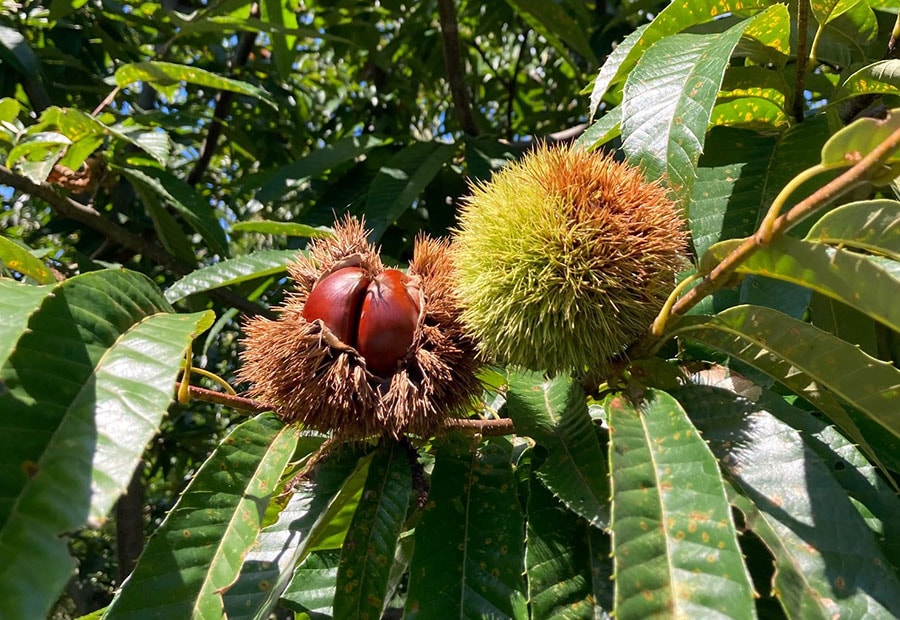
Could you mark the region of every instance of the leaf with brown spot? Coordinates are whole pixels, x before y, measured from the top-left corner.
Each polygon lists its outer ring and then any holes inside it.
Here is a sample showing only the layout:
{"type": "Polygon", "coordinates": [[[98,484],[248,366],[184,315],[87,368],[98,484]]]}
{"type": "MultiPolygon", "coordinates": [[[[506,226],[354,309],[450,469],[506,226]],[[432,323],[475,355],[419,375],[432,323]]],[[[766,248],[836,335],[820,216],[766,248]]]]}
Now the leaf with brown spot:
{"type": "Polygon", "coordinates": [[[671,617],[698,618],[719,614],[733,618],[750,618],[754,616],[753,589],[743,562],[722,479],[712,454],[678,403],[669,394],[649,389],[639,400],[615,397],[608,406],[608,420],[611,428],[610,451],[612,475],[612,526],[616,577],[615,614],[617,619],[645,618],[660,614],[671,617]],[[729,527],[718,527],[719,522],[726,522],[729,527]]]}

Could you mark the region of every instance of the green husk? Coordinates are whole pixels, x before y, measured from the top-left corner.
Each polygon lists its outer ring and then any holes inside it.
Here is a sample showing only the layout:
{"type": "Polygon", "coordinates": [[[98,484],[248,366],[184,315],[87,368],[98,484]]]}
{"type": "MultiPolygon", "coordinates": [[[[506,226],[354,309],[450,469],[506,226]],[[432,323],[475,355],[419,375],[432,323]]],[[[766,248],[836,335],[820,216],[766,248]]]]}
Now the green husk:
{"type": "Polygon", "coordinates": [[[458,295],[463,305],[462,321],[479,343],[482,357],[548,372],[604,372],[612,359],[623,352],[651,323],[675,284],[675,273],[684,267],[686,236],[680,211],[660,184],[647,182],[637,169],[617,162],[605,154],[568,147],[538,147],[520,161],[496,173],[490,182],[475,186],[463,205],[453,245],[458,295]]]}

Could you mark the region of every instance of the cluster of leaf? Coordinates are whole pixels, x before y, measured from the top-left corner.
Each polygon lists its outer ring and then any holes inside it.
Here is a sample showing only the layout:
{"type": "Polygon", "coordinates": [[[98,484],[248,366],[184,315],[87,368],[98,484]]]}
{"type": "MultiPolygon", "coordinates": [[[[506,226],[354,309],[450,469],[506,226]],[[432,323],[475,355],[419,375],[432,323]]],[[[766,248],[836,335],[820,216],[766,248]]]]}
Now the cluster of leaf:
{"type": "MultiPolygon", "coordinates": [[[[444,231],[454,220],[448,200],[465,192],[463,178],[484,178],[521,148],[510,140],[579,124],[585,106],[576,93],[613,38],[624,35],[593,82],[590,110],[599,118],[579,139],[586,148],[617,143],[624,157],[665,181],[684,206],[697,260],[692,277],[707,275],[765,222],[772,203],[790,214],[798,200],[853,165],[898,129],[898,114],[844,126],[856,113],[891,105],[900,91],[900,68],[889,39],[896,18],[875,1],[784,4],[759,0],[584,5],[576,2],[453,3],[464,47],[460,57],[479,135],[462,135],[452,111],[439,8],[427,3],[261,3],[258,15],[240,1],[198,5],[29,2],[1,15],[0,59],[14,69],[0,76],[0,144],[14,176],[64,190],[127,231],[154,238],[176,261],[163,266],[24,195],[4,194],[0,258],[7,277],[0,281],[0,609],[11,617],[44,617],[77,567],[68,545],[70,533],[102,525],[156,436],[149,490],[159,498],[178,497],[111,604],[93,617],[267,617],[277,605],[304,617],[589,617],[896,617],[900,612],[900,505],[889,475],[900,470],[896,349],[900,203],[869,185],[857,185],[838,207],[784,228],[738,263],[735,278],[667,325],[668,349],[629,368],[625,379],[596,400],[571,378],[486,370],[488,405],[472,417],[509,417],[517,432],[509,438],[456,435],[357,445],[328,445],[267,413],[235,425],[194,472],[206,444],[238,415],[203,403],[172,405],[173,389],[186,351],[206,329],[199,358],[233,369],[236,309],[208,296],[227,289],[249,302],[278,300],[286,258],[344,209],[365,216],[389,255],[402,261],[416,230],[444,231]],[[207,170],[198,166],[205,134],[218,122],[224,137],[207,170]],[[227,123],[215,116],[212,91],[234,93],[227,123]],[[233,55],[244,39],[254,44],[243,64],[233,55]],[[100,169],[86,193],[79,182],[100,169]]],[[[892,154],[862,175],[882,187],[894,178],[900,156],[892,154]]]]}
{"type": "MultiPolygon", "coordinates": [[[[97,2],[33,2],[0,11],[0,55],[9,71],[0,95],[30,102],[31,119],[9,103],[1,110],[8,164],[37,179],[46,179],[55,163],[77,172],[85,157],[98,149],[115,183],[92,187],[94,206],[128,219],[130,229],[154,233],[186,267],[268,242],[255,236],[227,245],[221,225],[259,218],[330,225],[336,213],[365,214],[389,256],[408,259],[414,234],[422,228],[441,235],[455,219],[449,200],[465,193],[465,178],[483,178],[519,148],[498,142],[498,137],[520,139],[572,126],[584,118],[584,105],[575,95],[597,58],[577,22],[592,23],[601,48],[608,48],[617,29],[601,29],[602,14],[594,15],[579,3],[569,3],[576,13],[545,16],[531,3],[461,3],[455,16],[466,42],[459,60],[479,131],[461,136],[456,117],[447,111],[449,94],[436,7],[428,4],[348,2],[336,7],[329,3],[262,2],[257,14],[244,2],[215,2],[203,7],[165,2],[97,2]],[[206,132],[217,120],[211,97],[223,89],[234,94],[208,169],[196,174],[206,132]],[[244,38],[251,43],[247,59],[236,58],[244,38]],[[556,102],[547,97],[548,89],[570,95],[556,102]],[[123,89],[102,105],[112,86],[123,89]],[[569,54],[569,38],[580,57],[569,54]],[[549,28],[558,22],[561,36],[549,28]]],[[[79,242],[55,244],[59,262],[86,265],[88,257],[124,263],[128,258],[99,251],[104,238],[82,230],[79,242]]],[[[24,230],[23,240],[33,246],[46,245],[33,228],[24,230]]],[[[61,223],[49,222],[51,228],[69,232],[61,223]]]]}

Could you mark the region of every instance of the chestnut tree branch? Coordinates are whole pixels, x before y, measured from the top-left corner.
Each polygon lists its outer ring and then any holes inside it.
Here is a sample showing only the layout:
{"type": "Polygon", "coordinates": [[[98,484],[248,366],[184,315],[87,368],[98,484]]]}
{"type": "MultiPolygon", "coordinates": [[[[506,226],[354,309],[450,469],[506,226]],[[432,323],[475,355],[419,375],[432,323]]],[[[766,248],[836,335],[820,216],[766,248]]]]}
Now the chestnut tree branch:
{"type": "MultiPolygon", "coordinates": [[[[182,263],[162,248],[106,218],[99,212],[89,205],[82,204],[60,193],[50,183],[36,183],[27,177],[17,174],[4,166],[0,165],[0,185],[6,185],[42,200],[57,214],[78,222],[100,233],[107,239],[121,246],[129,249],[145,257],[175,274],[184,275],[192,271],[191,267],[182,263]]],[[[239,309],[247,314],[273,316],[270,311],[222,287],[208,293],[224,303],[239,309]]]]}
{"type": "MultiPolygon", "coordinates": [[[[793,226],[857,185],[867,180],[883,161],[900,148],[900,129],[897,129],[868,154],[846,171],[798,203],[788,211],[775,219],[769,228],[765,223],[752,235],[746,238],[702,279],[700,283],[675,302],[670,313],[672,317],[683,315],[703,299],[723,287],[737,267],[755,253],[772,242],[793,226]]],[[[665,338],[665,334],[659,337],[648,334],[632,347],[628,356],[633,359],[652,352],[665,338]]]]}
{"type": "MultiPolygon", "coordinates": [[[[187,179],[188,184],[195,185],[200,181],[208,168],[213,157],[218,140],[222,133],[224,121],[229,114],[234,95],[232,91],[219,91],[216,96],[216,101],[212,120],[202,147],[200,156],[187,179]]],[[[229,64],[230,73],[233,75],[236,69],[245,65],[253,48],[257,37],[257,32],[244,31],[241,35],[232,60],[229,64]]],[[[253,3],[250,12],[250,18],[260,18],[260,3],[253,3]]]]}
{"type": "Polygon", "coordinates": [[[528,28],[521,34],[522,38],[513,68],[512,75],[507,84],[507,98],[506,121],[508,136],[512,136],[513,111],[517,90],[517,85],[520,66],[524,55],[524,51],[528,43],[528,39],[532,29],[528,28]]]}
{"type": "MultiPolygon", "coordinates": [[[[188,390],[192,397],[203,401],[230,407],[237,410],[256,414],[274,410],[275,408],[259,401],[239,396],[235,396],[195,386],[189,386],[188,390]]],[[[508,419],[476,420],[466,419],[452,419],[447,421],[445,428],[449,431],[459,431],[487,436],[496,436],[514,434],[515,430],[512,420],[508,419]]],[[[179,381],[176,385],[176,392],[181,385],[179,381]]]]}
{"type": "Polygon", "coordinates": [[[806,71],[809,58],[808,54],[807,43],[808,18],[810,9],[809,0],[799,0],[798,4],[797,31],[797,52],[796,79],[793,106],[793,112],[794,120],[799,123],[803,121],[804,115],[805,99],[804,95],[806,71]]]}
{"type": "Polygon", "coordinates": [[[173,256],[160,247],[153,244],[104,217],[95,208],[80,203],[57,192],[53,185],[46,183],[36,183],[29,178],[15,173],[4,166],[0,165],[0,184],[6,185],[40,199],[46,203],[58,214],[90,227],[115,243],[130,249],[142,255],[173,272],[182,275],[190,272],[190,268],[182,264],[173,256]]]}
{"type": "Polygon", "coordinates": [[[466,86],[462,64],[461,48],[458,34],[458,25],[454,0],[438,0],[438,7],[442,38],[443,52],[451,94],[458,119],[464,132],[472,136],[477,136],[479,132],[474,117],[466,86]]]}

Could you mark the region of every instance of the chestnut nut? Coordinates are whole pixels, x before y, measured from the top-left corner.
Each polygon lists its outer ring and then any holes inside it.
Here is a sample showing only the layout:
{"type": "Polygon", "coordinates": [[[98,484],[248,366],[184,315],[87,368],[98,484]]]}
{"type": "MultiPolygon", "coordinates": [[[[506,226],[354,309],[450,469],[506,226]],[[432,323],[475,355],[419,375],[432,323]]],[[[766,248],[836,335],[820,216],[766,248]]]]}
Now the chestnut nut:
{"type": "Polygon", "coordinates": [[[311,322],[319,318],[341,342],[355,348],[366,361],[367,368],[373,373],[384,376],[391,372],[413,343],[421,309],[421,303],[418,290],[407,275],[397,269],[387,269],[372,278],[360,267],[346,267],[337,270],[319,281],[310,293],[302,312],[303,319],[311,322]]]}

